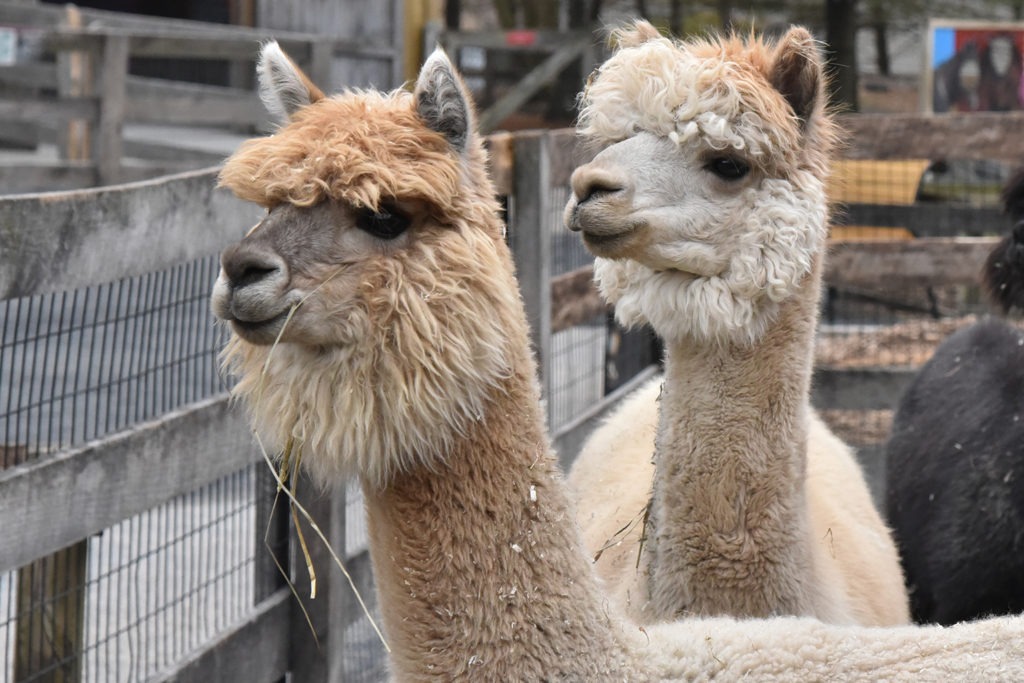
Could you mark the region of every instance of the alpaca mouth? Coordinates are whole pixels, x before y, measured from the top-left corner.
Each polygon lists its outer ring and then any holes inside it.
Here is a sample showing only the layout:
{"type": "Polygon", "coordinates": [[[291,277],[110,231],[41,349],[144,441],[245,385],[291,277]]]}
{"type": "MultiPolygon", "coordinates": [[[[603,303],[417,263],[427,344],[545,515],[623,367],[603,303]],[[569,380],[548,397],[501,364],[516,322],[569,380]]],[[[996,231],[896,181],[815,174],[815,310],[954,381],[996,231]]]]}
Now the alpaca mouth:
{"type": "Polygon", "coordinates": [[[631,231],[623,231],[614,233],[606,234],[590,232],[584,230],[580,233],[586,246],[604,251],[612,248],[623,241],[630,235],[631,231]]]}
{"type": "Polygon", "coordinates": [[[250,343],[261,345],[268,345],[275,342],[288,318],[290,310],[286,309],[273,317],[261,320],[244,320],[234,317],[229,320],[232,330],[243,339],[250,343]]]}

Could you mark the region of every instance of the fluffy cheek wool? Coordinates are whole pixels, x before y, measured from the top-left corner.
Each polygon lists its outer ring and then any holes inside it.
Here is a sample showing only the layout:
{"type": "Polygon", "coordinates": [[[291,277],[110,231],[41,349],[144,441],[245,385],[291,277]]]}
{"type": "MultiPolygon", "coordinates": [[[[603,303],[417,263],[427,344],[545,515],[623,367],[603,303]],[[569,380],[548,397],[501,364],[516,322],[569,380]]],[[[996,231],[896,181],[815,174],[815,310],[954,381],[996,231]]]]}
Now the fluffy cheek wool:
{"type": "Polygon", "coordinates": [[[702,343],[751,343],[759,339],[777,315],[780,305],[797,291],[801,281],[811,270],[815,254],[821,250],[825,239],[826,211],[822,184],[808,174],[798,173],[793,181],[765,179],[758,193],[752,194],[739,230],[729,246],[731,250],[728,267],[718,276],[700,277],[674,270],[655,270],[633,260],[596,259],[595,276],[602,295],[615,306],[617,318],[625,325],[650,324],[659,335],[670,342],[689,339],[702,343]]]}

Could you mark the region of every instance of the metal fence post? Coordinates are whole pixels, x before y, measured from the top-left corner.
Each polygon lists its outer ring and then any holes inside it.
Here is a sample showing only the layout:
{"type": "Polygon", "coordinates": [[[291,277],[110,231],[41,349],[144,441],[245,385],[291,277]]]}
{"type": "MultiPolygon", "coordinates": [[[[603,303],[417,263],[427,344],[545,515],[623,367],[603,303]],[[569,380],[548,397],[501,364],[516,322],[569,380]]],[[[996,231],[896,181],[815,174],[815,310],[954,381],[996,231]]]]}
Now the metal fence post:
{"type": "MultiPolygon", "coordinates": [[[[509,231],[509,241],[516,267],[516,272],[530,327],[531,341],[537,358],[539,377],[543,398],[550,399],[551,365],[551,266],[552,251],[549,222],[552,216],[551,205],[550,154],[548,132],[541,132],[517,135],[513,143],[514,161],[514,180],[509,231]]],[[[549,423],[551,418],[550,400],[547,408],[549,423]]]]}

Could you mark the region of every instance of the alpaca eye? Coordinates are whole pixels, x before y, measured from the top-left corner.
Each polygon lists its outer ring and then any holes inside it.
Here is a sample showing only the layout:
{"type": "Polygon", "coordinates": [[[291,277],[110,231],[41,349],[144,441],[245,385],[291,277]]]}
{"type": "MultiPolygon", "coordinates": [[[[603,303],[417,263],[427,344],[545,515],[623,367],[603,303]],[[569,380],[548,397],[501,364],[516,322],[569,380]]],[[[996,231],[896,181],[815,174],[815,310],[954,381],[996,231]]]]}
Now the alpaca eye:
{"type": "Polygon", "coordinates": [[[706,168],[720,178],[731,181],[740,179],[747,175],[751,168],[744,162],[738,159],[731,157],[718,157],[713,159],[707,164],[706,168]]]}
{"type": "Polygon", "coordinates": [[[357,213],[356,225],[359,229],[379,239],[388,240],[394,239],[406,231],[410,224],[409,218],[392,207],[382,206],[376,211],[369,209],[362,209],[357,213]]]}

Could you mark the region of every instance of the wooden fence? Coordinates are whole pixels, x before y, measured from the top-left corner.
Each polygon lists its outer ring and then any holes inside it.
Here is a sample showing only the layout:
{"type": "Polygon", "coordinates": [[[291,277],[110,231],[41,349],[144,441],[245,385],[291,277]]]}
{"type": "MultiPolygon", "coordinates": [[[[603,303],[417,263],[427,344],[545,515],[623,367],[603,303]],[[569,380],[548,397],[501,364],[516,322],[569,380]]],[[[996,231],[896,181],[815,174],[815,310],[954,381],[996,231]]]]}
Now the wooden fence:
{"type": "Polygon", "coordinates": [[[115,184],[218,163],[227,154],[222,150],[181,146],[181,139],[125,142],[123,133],[126,122],[216,127],[242,134],[268,129],[267,114],[251,84],[254,61],[261,43],[274,38],[318,83],[329,84],[333,60],[341,56],[386,63],[390,82],[376,84],[385,89],[401,82],[401,48],[327,38],[321,35],[257,29],[192,21],[159,19],[112,12],[0,0],[0,26],[15,30],[27,47],[21,61],[0,68],[0,124],[9,129],[6,136],[21,134],[30,145],[40,139],[58,143],[61,158],[58,162],[0,165],[0,186],[11,192],[31,188],[63,189],[115,184]],[[199,61],[217,60],[231,63],[233,85],[217,86],[129,75],[130,60],[137,57],[199,61]]]}
{"type": "MultiPolygon", "coordinates": [[[[0,576],[82,541],[120,521],[261,459],[243,418],[224,395],[215,395],[99,439],[0,470],[0,518],[19,522],[0,525],[0,576]]],[[[244,233],[258,218],[259,211],[214,188],[214,171],[206,170],[146,182],[68,193],[0,198],[0,300],[60,292],[157,270],[203,254],[212,254],[244,233]]],[[[268,528],[272,499],[262,495],[256,501],[259,536],[252,568],[256,589],[248,616],[166,670],[150,673],[151,680],[279,681],[288,672],[299,681],[342,680],[353,645],[346,642],[346,628],[362,617],[351,592],[321,546],[314,545],[313,556],[320,575],[319,597],[310,604],[309,624],[280,578],[276,563],[290,567],[298,595],[309,595],[304,568],[294,565],[294,539],[288,544],[288,521],[279,510],[268,528]],[[264,533],[275,552],[264,551],[264,533]]],[[[562,206],[555,206],[551,188],[564,188],[580,159],[571,130],[494,135],[490,139],[492,168],[500,193],[510,198],[509,231],[546,392],[550,393],[552,335],[600,316],[607,310],[593,289],[589,267],[552,277],[551,242],[562,206]]],[[[883,280],[889,286],[912,287],[972,281],[993,237],[957,238],[937,236],[898,242],[848,242],[834,245],[826,278],[831,286],[869,288],[883,280]]],[[[815,379],[815,404],[820,408],[890,406],[906,377],[882,368],[853,371],[820,367],[815,379]]],[[[1024,145],[1024,116],[978,116],[976,126],[1002,130],[1006,143],[985,147],[972,135],[968,117],[918,119],[914,131],[927,127],[954,156],[1016,158],[1024,145]],[[954,148],[956,139],[973,141],[954,148]]],[[[562,423],[553,435],[567,465],[582,439],[625,392],[656,372],[649,368],[621,389],[562,423]]],[[[336,548],[346,547],[346,491],[338,490],[305,503],[336,548]]],[[[878,145],[876,153],[908,135],[890,124],[873,126],[851,118],[846,123],[872,131],[855,135],[847,155],[868,154],[861,146],[878,145]]],[[[372,607],[372,579],[366,549],[345,558],[348,570],[372,607]]],[[[111,44],[112,35],[55,37],[73,46],[111,44]]],[[[934,158],[934,149],[914,148],[903,151],[914,158],[934,158]]]]}

